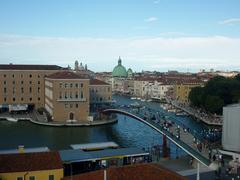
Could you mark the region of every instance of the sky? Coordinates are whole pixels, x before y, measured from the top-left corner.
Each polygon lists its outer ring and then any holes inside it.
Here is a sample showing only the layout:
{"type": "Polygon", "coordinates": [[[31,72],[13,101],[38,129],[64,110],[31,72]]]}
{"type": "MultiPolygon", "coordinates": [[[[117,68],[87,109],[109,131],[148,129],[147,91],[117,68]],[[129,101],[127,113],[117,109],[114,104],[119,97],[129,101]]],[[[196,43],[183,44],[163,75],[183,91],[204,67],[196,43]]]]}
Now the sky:
{"type": "Polygon", "coordinates": [[[6,64],[10,63],[19,64],[55,64],[63,66],[69,65],[73,67],[75,60],[87,64],[89,68],[95,71],[111,71],[117,63],[118,57],[121,56],[123,64],[126,68],[131,68],[135,71],[149,70],[163,71],[174,70],[196,72],[202,69],[210,69],[230,71],[233,70],[240,70],[240,0],[100,0],[16,0],[0,0],[0,64],[6,64]]]}

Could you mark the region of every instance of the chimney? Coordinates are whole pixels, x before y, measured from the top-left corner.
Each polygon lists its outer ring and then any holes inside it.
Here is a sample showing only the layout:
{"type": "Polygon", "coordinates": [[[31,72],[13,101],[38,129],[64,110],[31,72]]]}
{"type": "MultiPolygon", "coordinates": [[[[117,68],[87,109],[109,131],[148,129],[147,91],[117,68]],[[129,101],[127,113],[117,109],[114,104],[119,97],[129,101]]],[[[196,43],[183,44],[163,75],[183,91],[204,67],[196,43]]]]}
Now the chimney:
{"type": "Polygon", "coordinates": [[[24,153],[24,145],[19,145],[18,148],[18,152],[20,153],[24,153]]]}

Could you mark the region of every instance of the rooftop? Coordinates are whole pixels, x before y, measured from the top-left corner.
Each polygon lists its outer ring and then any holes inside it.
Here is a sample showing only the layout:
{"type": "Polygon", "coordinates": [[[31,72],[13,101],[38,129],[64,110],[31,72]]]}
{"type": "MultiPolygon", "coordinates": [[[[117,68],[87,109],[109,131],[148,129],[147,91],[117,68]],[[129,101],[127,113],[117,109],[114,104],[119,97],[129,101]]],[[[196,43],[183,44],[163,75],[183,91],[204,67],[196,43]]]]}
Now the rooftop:
{"type": "Polygon", "coordinates": [[[54,73],[48,76],[47,77],[47,78],[52,79],[89,79],[88,76],[73,72],[74,71],[61,71],[54,73]]]}
{"type": "Polygon", "coordinates": [[[69,145],[74,149],[81,149],[85,150],[98,149],[114,148],[120,147],[118,146],[119,145],[114,142],[100,142],[98,143],[91,143],[83,144],[79,144],[69,145]]]}
{"type": "MultiPolygon", "coordinates": [[[[137,165],[132,165],[120,167],[114,167],[107,169],[106,168],[107,179],[116,180],[120,180],[118,179],[125,180],[147,180],[145,179],[154,180],[168,180],[166,179],[173,180],[184,180],[188,179],[176,173],[165,168],[158,164],[135,164],[137,165]]],[[[71,180],[69,179],[76,180],[82,180],[89,179],[87,180],[104,179],[104,170],[99,170],[97,171],[91,172],[73,176],[71,177],[65,177],[64,180],[71,180]]]]}
{"type": "Polygon", "coordinates": [[[38,65],[22,64],[0,64],[0,70],[61,70],[65,68],[55,65],[38,65]]]}
{"type": "MultiPolygon", "coordinates": [[[[28,153],[39,152],[46,152],[50,151],[48,147],[38,147],[34,148],[24,148],[24,153],[28,153]]],[[[12,149],[8,150],[0,150],[0,154],[14,154],[19,153],[19,149],[12,149]]]]}
{"type": "Polygon", "coordinates": [[[15,172],[20,172],[33,171],[44,170],[59,169],[63,168],[63,166],[58,152],[40,152],[36,153],[28,153],[8,154],[1,154],[0,157],[0,173],[15,172]]]}
{"type": "Polygon", "coordinates": [[[107,157],[124,156],[128,156],[147,155],[150,153],[147,153],[140,149],[136,148],[119,148],[115,149],[107,149],[95,151],[84,151],[79,149],[71,150],[65,150],[59,151],[62,161],[67,162],[79,162],[84,161],[97,160],[102,159],[107,157]]]}
{"type": "Polygon", "coordinates": [[[96,79],[91,79],[90,81],[90,85],[109,85],[109,84],[103,81],[96,79]]]}

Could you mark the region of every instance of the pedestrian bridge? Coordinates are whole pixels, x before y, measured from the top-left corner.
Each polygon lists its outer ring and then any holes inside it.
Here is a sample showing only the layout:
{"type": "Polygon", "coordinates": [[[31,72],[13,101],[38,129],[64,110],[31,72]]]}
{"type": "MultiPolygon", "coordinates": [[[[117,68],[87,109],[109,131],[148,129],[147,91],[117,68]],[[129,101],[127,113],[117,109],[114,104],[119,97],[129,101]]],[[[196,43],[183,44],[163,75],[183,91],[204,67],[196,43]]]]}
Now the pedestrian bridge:
{"type": "Polygon", "coordinates": [[[164,127],[157,123],[149,119],[144,119],[143,115],[139,114],[140,113],[131,112],[131,110],[121,109],[106,109],[102,111],[102,112],[106,114],[117,113],[125,115],[133,118],[139,121],[140,121],[154,129],[160,133],[164,135],[170,140],[184,151],[189,155],[206,166],[210,167],[211,163],[212,162],[208,159],[208,155],[202,153],[195,148],[188,144],[182,140],[178,138],[173,134],[168,131],[169,130],[164,129],[164,127]]]}

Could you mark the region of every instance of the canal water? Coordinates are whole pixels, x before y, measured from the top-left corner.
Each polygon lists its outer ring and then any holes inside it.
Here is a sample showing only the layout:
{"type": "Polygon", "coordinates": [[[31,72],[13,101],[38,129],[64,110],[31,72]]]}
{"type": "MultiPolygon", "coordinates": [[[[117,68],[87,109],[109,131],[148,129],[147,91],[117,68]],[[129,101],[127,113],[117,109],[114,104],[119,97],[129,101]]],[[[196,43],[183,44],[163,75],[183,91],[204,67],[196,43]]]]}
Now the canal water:
{"type": "MultiPolygon", "coordinates": [[[[162,144],[162,135],[157,132],[141,122],[126,116],[118,114],[120,115],[117,115],[118,123],[100,126],[86,127],[48,127],[36,125],[29,122],[24,121],[15,123],[6,121],[0,121],[0,150],[10,149],[17,148],[18,145],[23,145],[27,148],[28,147],[35,147],[46,146],[53,150],[68,149],[70,144],[76,144],[98,142],[113,141],[117,143],[122,147],[136,147],[140,148],[149,149],[153,146],[162,144]]],[[[174,144],[168,141],[171,151],[171,157],[175,157],[178,156],[186,154],[174,145],[174,144]]],[[[193,120],[186,118],[181,118],[182,122],[189,126],[194,126],[196,129],[201,128],[205,128],[201,124],[193,122],[193,120]]],[[[124,104],[128,104],[134,101],[127,97],[117,96],[113,96],[117,103],[124,104]]],[[[160,108],[159,103],[150,103],[148,104],[154,108],[160,108]]]]}

